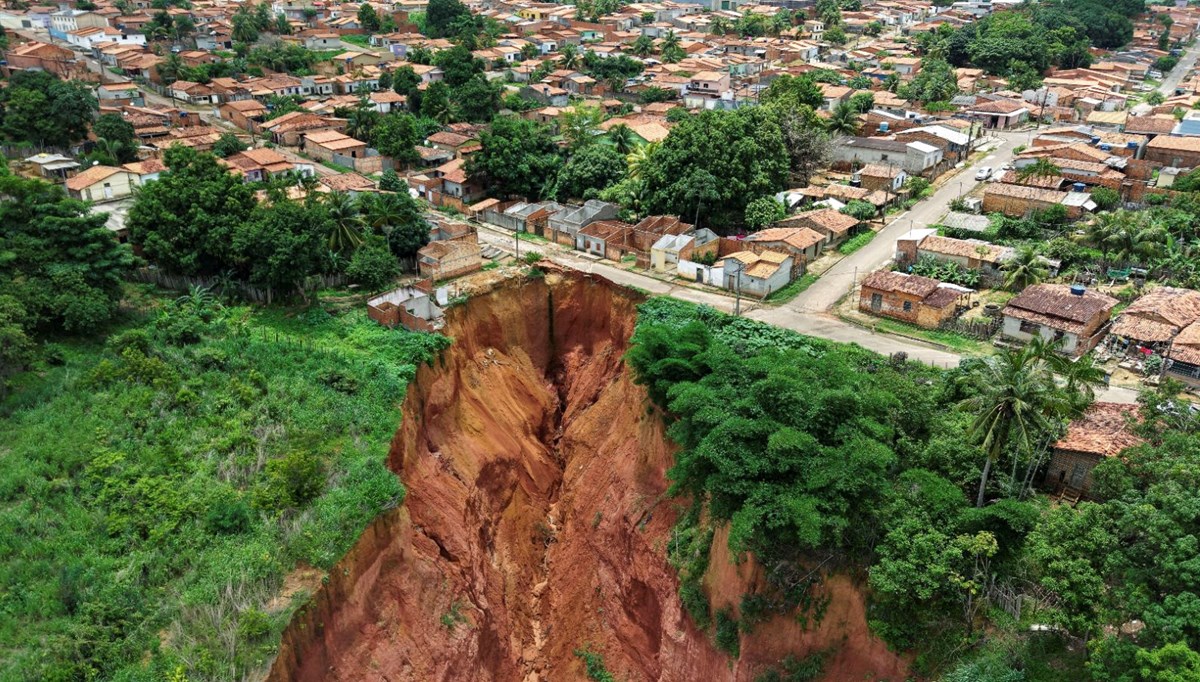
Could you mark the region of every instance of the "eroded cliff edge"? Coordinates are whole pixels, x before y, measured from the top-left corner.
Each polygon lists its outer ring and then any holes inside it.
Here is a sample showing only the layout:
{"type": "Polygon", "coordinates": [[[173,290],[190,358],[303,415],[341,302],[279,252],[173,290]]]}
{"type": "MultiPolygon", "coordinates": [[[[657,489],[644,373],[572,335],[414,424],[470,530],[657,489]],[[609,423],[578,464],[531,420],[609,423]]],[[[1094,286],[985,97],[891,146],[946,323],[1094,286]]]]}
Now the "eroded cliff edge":
{"type": "MultiPolygon", "coordinates": [[[[666,545],[679,503],[664,496],[672,452],[659,419],[621,361],[634,327],[639,296],[596,277],[553,273],[543,278],[510,282],[451,311],[444,331],[456,341],[436,364],[420,369],[405,401],[403,423],[392,444],[389,464],[409,489],[404,506],[380,517],[332,572],[324,586],[288,628],[268,678],[271,682],[331,680],[484,680],[523,682],[584,679],[575,649],[588,646],[604,655],[607,668],[621,680],[745,680],[787,655],[830,650],[825,679],[903,679],[907,666],[867,632],[862,594],[847,578],[834,577],[822,588],[829,598],[825,619],[806,631],[794,618],[780,617],[762,624],[743,642],[741,658],[734,662],[713,647],[710,635],[696,630],[678,603],[676,574],[666,561],[666,545]]],[[[752,560],[733,565],[718,540],[706,583],[715,606],[733,605],[761,575],[752,560]]]]}

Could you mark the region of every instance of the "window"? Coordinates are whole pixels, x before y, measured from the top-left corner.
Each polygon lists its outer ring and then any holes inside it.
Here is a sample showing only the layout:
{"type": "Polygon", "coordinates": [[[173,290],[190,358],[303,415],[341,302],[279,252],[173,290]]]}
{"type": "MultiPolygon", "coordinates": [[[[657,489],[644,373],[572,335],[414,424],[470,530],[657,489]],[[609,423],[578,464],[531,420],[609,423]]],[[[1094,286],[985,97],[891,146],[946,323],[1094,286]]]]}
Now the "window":
{"type": "Polygon", "coordinates": [[[902,306],[904,312],[911,312],[912,310],[912,302],[910,301],[904,301],[902,306]]]}
{"type": "Polygon", "coordinates": [[[887,154],[881,154],[881,161],[887,161],[889,157],[888,156],[887,154]]]}
{"type": "Polygon", "coordinates": [[[1019,331],[1028,334],[1032,334],[1036,333],[1038,329],[1038,325],[1029,321],[1023,320],[1020,322],[1019,331]]]}

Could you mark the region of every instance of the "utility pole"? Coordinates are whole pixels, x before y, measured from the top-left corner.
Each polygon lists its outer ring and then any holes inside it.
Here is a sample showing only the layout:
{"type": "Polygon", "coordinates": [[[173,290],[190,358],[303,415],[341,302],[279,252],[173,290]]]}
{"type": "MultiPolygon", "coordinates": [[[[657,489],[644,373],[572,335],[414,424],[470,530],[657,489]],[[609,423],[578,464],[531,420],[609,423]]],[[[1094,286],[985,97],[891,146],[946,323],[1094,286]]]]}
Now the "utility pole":
{"type": "Polygon", "coordinates": [[[734,316],[740,316],[741,283],[741,276],[745,266],[739,259],[736,271],[735,300],[734,316]]]}
{"type": "Polygon", "coordinates": [[[519,242],[519,238],[520,228],[514,230],[514,240],[516,255],[516,260],[519,261],[520,259],[519,242]]]}

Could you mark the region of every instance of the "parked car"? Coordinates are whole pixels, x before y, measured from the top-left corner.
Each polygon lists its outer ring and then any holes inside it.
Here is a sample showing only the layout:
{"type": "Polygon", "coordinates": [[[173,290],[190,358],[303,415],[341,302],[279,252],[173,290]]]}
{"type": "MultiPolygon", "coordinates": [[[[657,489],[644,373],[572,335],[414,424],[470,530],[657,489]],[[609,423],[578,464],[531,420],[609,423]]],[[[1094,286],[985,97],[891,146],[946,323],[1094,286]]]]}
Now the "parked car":
{"type": "Polygon", "coordinates": [[[988,179],[992,175],[993,171],[992,167],[983,167],[978,169],[975,175],[975,181],[983,181],[988,179]]]}

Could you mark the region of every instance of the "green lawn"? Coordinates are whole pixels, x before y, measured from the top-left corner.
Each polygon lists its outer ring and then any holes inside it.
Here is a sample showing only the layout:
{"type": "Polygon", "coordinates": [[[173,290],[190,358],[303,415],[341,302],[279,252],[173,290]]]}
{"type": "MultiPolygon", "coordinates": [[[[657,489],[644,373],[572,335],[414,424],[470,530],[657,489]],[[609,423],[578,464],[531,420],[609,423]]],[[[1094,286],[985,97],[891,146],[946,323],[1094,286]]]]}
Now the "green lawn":
{"type": "Polygon", "coordinates": [[[370,48],[369,36],[363,35],[352,34],[350,35],[344,35],[340,37],[342,41],[363,47],[370,48]]]}
{"type": "Polygon", "coordinates": [[[520,232],[516,234],[521,241],[527,241],[532,243],[545,244],[551,243],[551,240],[548,239],[534,233],[524,232],[520,232]]]}
{"type": "Polygon", "coordinates": [[[320,161],[321,165],[334,170],[340,173],[351,173],[355,170],[353,169],[331,161],[320,161]]]}
{"type": "Polygon", "coordinates": [[[955,351],[979,354],[986,353],[990,347],[987,343],[950,331],[927,329],[895,320],[883,318],[877,318],[872,321],[873,329],[887,333],[893,333],[925,340],[948,348],[955,351]]]}
{"type": "Polygon", "coordinates": [[[845,255],[849,255],[859,250],[873,240],[877,233],[871,230],[867,230],[851,238],[840,245],[837,249],[840,254],[845,255]]]}
{"type": "Polygon", "coordinates": [[[328,571],[381,511],[401,503],[405,490],[384,462],[401,414],[398,409],[417,364],[448,342],[444,337],[386,329],[368,320],[361,308],[337,318],[314,308],[199,307],[174,304],[175,294],[155,295],[131,286],[125,302],[139,311],[114,330],[107,343],[66,342],[15,381],[15,390],[0,406],[0,612],[0,640],[6,680],[164,680],[186,661],[192,682],[246,678],[272,656],[295,603],[274,601],[286,575],[300,564],[328,571]]]}
{"type": "Polygon", "coordinates": [[[772,303],[786,303],[808,288],[817,281],[818,275],[807,273],[795,280],[790,284],[768,295],[766,301],[772,303]]]}

